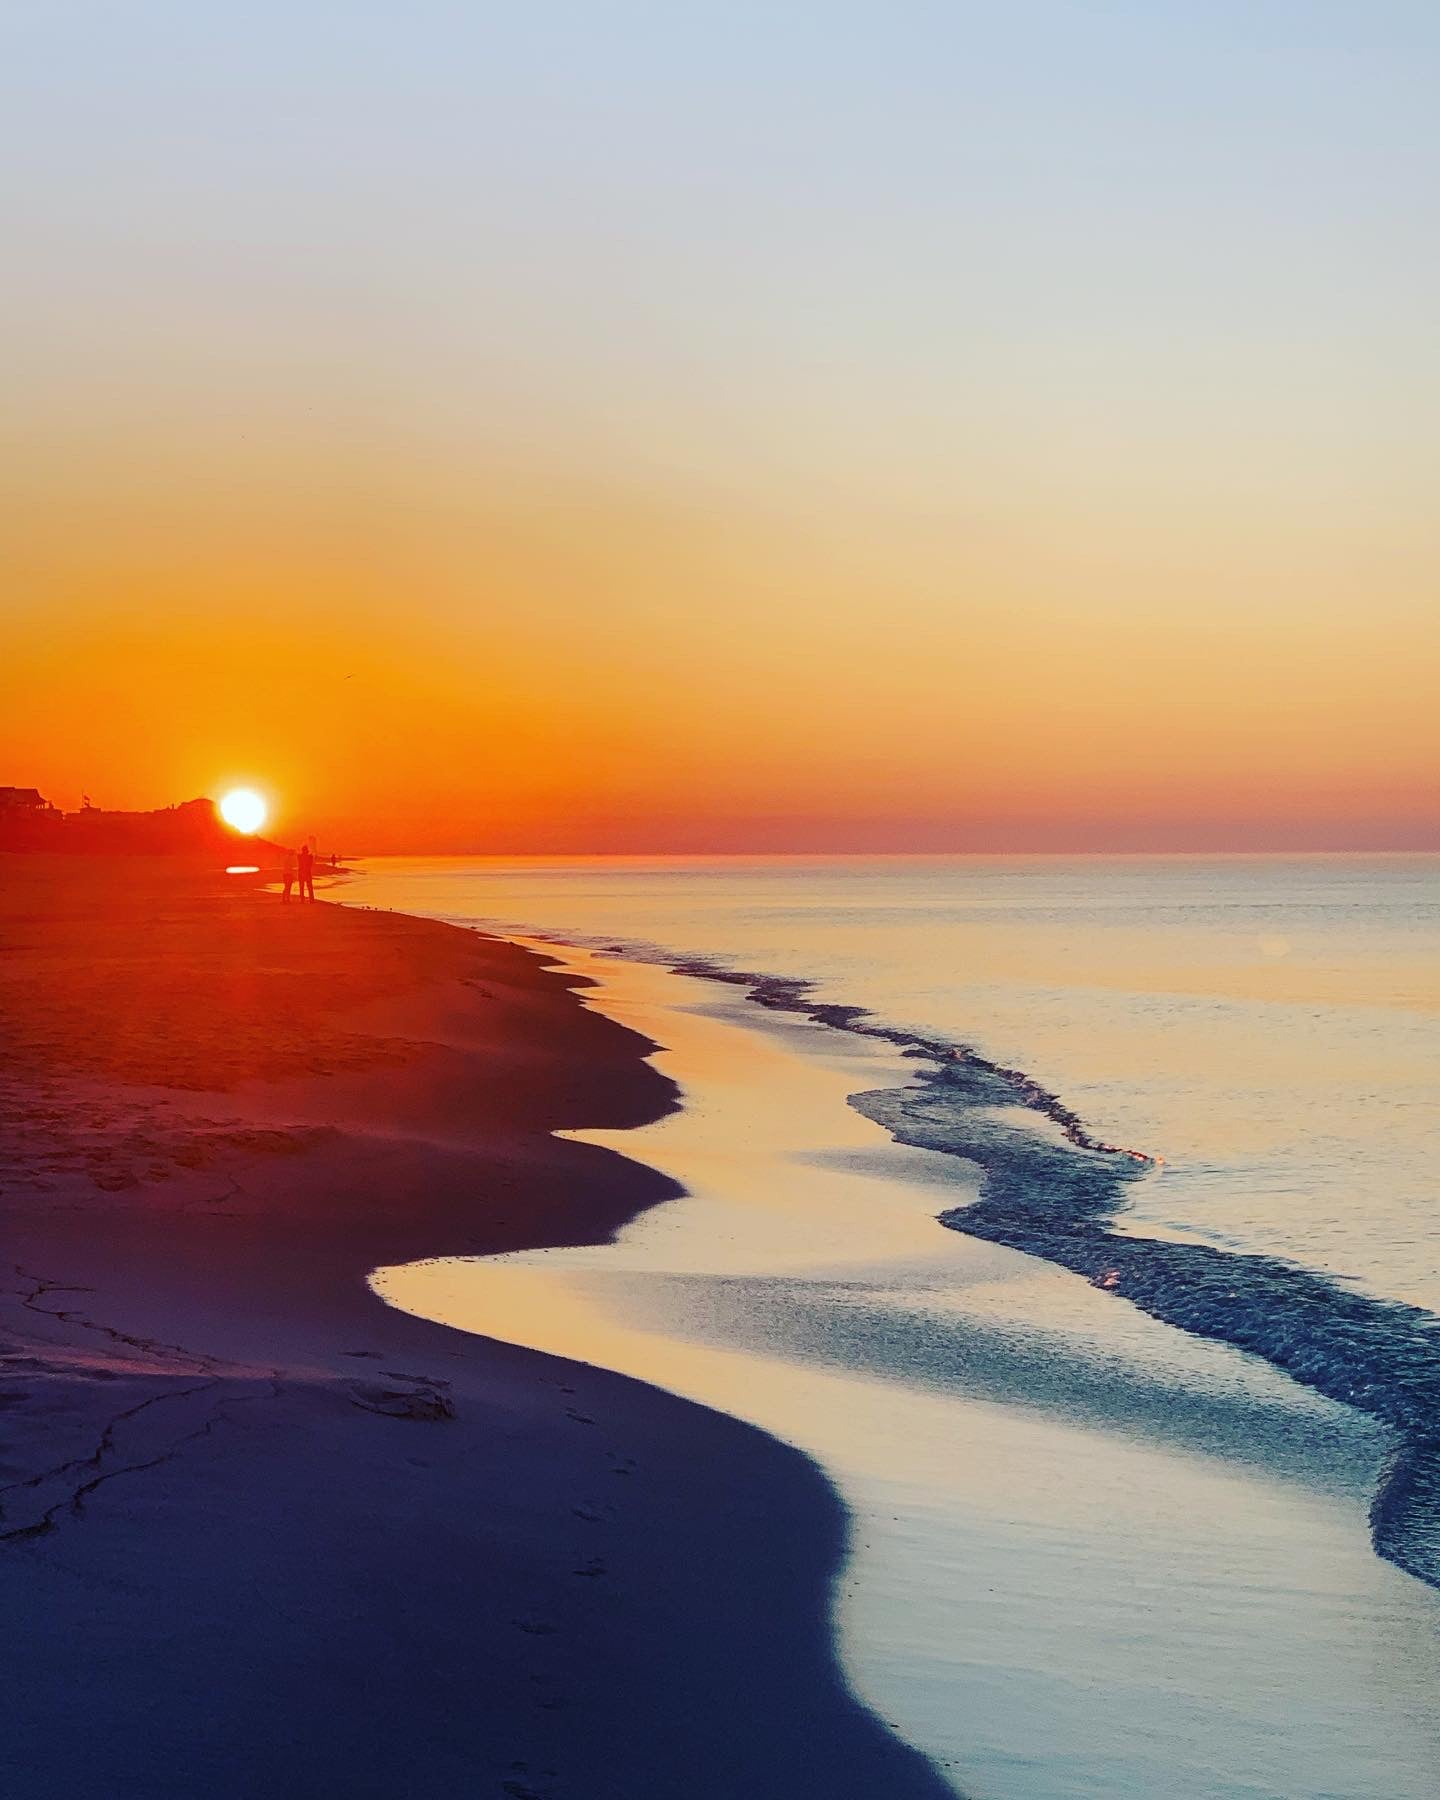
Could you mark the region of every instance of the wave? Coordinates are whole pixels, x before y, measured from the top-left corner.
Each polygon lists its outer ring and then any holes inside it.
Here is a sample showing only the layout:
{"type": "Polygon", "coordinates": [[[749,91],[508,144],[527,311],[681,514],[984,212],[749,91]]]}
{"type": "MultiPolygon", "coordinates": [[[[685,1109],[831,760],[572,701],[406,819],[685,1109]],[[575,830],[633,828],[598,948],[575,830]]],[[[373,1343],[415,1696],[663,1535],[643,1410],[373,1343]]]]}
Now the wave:
{"type": "MultiPolygon", "coordinates": [[[[676,959],[657,948],[596,939],[590,946],[740,989],[753,1004],[893,1045],[920,1064],[914,1085],[852,1094],[850,1104],[901,1143],[959,1157],[980,1170],[979,1198],[939,1214],[942,1226],[1062,1265],[1168,1325],[1257,1355],[1311,1389],[1379,1420],[1396,1433],[1396,1445],[1371,1506],[1372,1542],[1380,1555],[1425,1583],[1440,1589],[1440,1318],[1412,1304],[1364,1295],[1334,1278],[1282,1259],[1114,1230],[1130,1184],[1160,1159],[1098,1138],[1063,1101],[1026,1073],[987,1058],[972,1046],[885,1024],[864,1007],[816,999],[814,981],[738,970],[705,958],[676,959]],[[1048,1134],[1016,1116],[1018,1111],[1059,1128],[1048,1134]]],[[[583,942],[546,935],[544,941],[583,942]]]]}

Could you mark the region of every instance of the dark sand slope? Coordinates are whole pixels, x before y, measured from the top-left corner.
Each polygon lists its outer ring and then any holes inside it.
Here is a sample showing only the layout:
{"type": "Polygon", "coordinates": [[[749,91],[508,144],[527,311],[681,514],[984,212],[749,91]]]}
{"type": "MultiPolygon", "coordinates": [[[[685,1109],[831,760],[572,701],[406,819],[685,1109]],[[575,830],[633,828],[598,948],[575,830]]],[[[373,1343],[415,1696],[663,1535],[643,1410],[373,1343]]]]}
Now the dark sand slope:
{"type": "Polygon", "coordinates": [[[423,922],[222,892],[210,882],[0,857],[3,1192],[0,1268],[0,1789],[8,1800],[217,1796],[553,1796],[555,1800],[941,1796],[951,1790],[848,1696],[834,1662],[826,1620],[845,1524],[832,1494],[808,1462],[750,1428],[634,1383],[450,1332],[385,1307],[364,1286],[372,1265],[427,1255],[601,1239],[670,1189],[642,1165],[546,1135],[554,1127],[635,1123],[674,1104],[633,1034],[580,1008],[564,981],[517,947],[423,922]]]}

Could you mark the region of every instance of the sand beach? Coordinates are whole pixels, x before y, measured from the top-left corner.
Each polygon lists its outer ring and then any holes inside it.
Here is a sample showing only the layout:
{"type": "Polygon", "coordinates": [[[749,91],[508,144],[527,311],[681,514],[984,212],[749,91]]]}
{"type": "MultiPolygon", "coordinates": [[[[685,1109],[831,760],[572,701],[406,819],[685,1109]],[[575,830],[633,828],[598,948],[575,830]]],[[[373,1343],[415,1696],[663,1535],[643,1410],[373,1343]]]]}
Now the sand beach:
{"type": "Polygon", "coordinates": [[[653,1062],[681,1086],[683,1106],[640,1129],[579,1135],[641,1157],[684,1187],[683,1197],[638,1215],[612,1244],[478,1258],[435,1258],[378,1272],[377,1290],[417,1315],[626,1374],[746,1420],[814,1459],[840,1494],[852,1523],[835,1618],[839,1654],[857,1692],[964,1795],[991,1800],[1247,1800],[1258,1794],[1296,1800],[1430,1800],[1440,1747],[1436,1593],[1375,1554],[1368,1519],[1391,1450],[1383,1429],[1231,1346],[1180,1333],[1064,1268],[940,1226],[937,1215],[974,1199],[983,1171],[938,1152],[898,1144],[846,1099],[915,1074],[890,1046],[757,1006],[726,986],[593,950],[551,949],[568,969],[594,978],[584,1003],[664,1045],[653,1062]]]}
{"type": "Polygon", "coordinates": [[[74,1796],[536,1796],[943,1795],[950,1786],[855,1700],[837,1663],[829,1614],[847,1526],[837,1497],[809,1460],[744,1423],[608,1373],[448,1329],[383,1304],[366,1283],[372,1269],[418,1259],[602,1242],[676,1184],[610,1148],[554,1133],[628,1128],[674,1109],[674,1086],[645,1061],[649,1041],[579,1003],[579,977],[546,969],[539,953],[440,923],[328,904],[302,909],[174,860],[7,858],[0,887],[4,1257],[0,1283],[0,1584],[8,1620],[1,1680],[6,1795],[21,1800],[74,1796]]]}

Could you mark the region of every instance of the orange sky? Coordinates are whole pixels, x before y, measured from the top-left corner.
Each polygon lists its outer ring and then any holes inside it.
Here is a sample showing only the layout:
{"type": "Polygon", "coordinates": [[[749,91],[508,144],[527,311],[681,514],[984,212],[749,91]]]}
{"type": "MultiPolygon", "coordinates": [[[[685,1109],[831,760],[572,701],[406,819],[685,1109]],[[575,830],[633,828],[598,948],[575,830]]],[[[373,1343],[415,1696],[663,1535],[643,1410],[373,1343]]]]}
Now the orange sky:
{"type": "Polygon", "coordinates": [[[154,42],[98,90],[105,44],[33,37],[34,116],[15,124],[36,169],[16,263],[25,360],[3,426],[5,637],[0,667],[0,780],[37,785],[60,805],[158,805],[244,782],[273,796],[277,829],[355,851],[1433,847],[1440,743],[1440,544],[1427,477],[1436,467],[1429,283],[1395,187],[1405,163],[1404,89],[1359,92],[1379,134],[1321,205],[1313,180],[1335,152],[1311,65],[1235,61],[1228,46],[1126,41],[1080,69],[1035,71],[1000,34],[987,49],[1008,103],[957,111],[960,47],[840,42],[800,43],[784,73],[694,61],[684,41],[651,43],[638,70],[593,38],[593,84],[553,92],[525,37],[477,46],[457,13],[429,48],[404,35],[322,60],[301,16],[298,75],[225,38],[154,42]],[[1166,88],[1224,103],[1249,159],[1174,120],[1166,88]],[[130,82],[124,133],[105,109],[130,82]]]}
{"type": "Polygon", "coordinates": [[[232,511],[195,489],[232,479],[207,465],[202,481],[170,470],[160,492],[129,492],[112,517],[98,500],[26,521],[24,581],[37,604],[10,629],[0,734],[4,768],[65,804],[146,805],[253,783],[274,796],[278,826],[362,849],[1241,847],[1425,843],[1436,760],[1434,618],[1419,599],[1378,612],[1350,603],[1333,542],[1284,575],[1286,605],[1264,605],[1251,587],[1222,604],[1209,597],[1254,570],[1252,546],[1183,545],[1178,523],[1163,547],[1116,541],[1036,546],[1023,528],[906,530],[904,521],[849,511],[796,524],[730,498],[688,513],[662,496],[509,484],[477,472],[477,504],[361,492],[326,511],[262,489],[232,511]]]}

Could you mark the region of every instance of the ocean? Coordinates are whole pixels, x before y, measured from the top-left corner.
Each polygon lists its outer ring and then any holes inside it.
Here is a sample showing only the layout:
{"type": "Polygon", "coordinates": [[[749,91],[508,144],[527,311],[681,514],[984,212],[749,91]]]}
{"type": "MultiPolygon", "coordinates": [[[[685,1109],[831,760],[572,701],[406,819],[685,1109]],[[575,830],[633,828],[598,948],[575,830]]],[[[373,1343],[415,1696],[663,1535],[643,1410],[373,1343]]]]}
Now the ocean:
{"type": "MultiPolygon", "coordinates": [[[[807,1060],[840,1076],[827,1107],[856,1115],[789,1143],[776,1126],[766,1176],[654,1132],[607,1135],[613,1147],[666,1166],[697,1196],[571,1269],[585,1330],[539,1342],[734,1407],[817,1456],[863,1526],[843,1630],[856,1685],[974,1795],[1424,1795],[1436,1792],[1435,1591],[1440,1581],[1440,1235],[1427,1137],[1440,1085],[1440,857],[384,860],[369,865],[353,899],[572,945],[661,1043],[686,1010],[783,1048],[771,1087],[797,1096],[807,1060]],[[1115,1472],[1125,1467],[1150,1501],[1117,1552],[1115,1472]],[[733,1354],[767,1356],[774,1398],[762,1406],[725,1369],[733,1354]],[[725,1211],[726,1184],[776,1196],[766,1217],[725,1211]],[[1418,1689],[1373,1665],[1407,1641],[1418,1689]],[[782,1225],[790,1184],[812,1196],[799,1237],[782,1225]],[[1121,1616],[1111,1588],[1145,1591],[1151,1612],[1121,1616]],[[979,1499],[971,1446],[983,1442],[995,1489],[979,1499]],[[620,970],[639,966],[650,984],[628,1002],[620,970]],[[1087,1667],[1107,1697],[1075,1705],[1087,1667]],[[703,1371],[678,1346],[708,1346],[703,1371]]],[[[390,1298],[457,1322],[497,1271],[439,1267],[390,1298]]],[[[699,1054],[671,1070],[701,1113],[720,1104],[699,1054]]],[[[728,1131],[744,1138],[771,1100],[731,1085],[728,1131]]]]}
{"type": "Polygon", "coordinates": [[[1124,1229],[1290,1260],[1371,1294],[1440,1312],[1440,1218],[1432,1144],[1440,1087],[1440,856],[1320,858],[728,859],[387,862],[371,865],[397,903],[431,914],[595,945],[614,943],[643,956],[813,981],[813,999],[865,1007],[878,1022],[967,1047],[1035,1079],[1105,1141],[1163,1158],[1126,1186],[1124,1229]]]}

